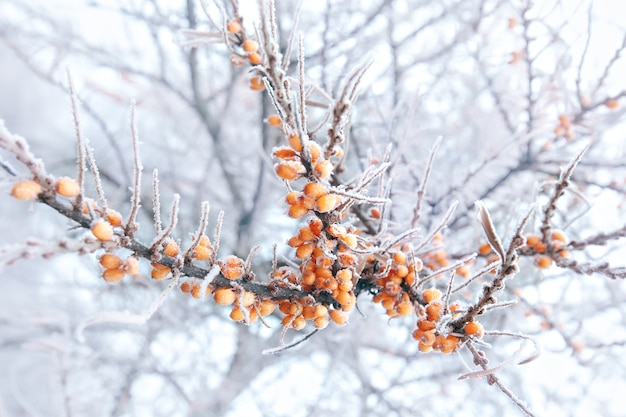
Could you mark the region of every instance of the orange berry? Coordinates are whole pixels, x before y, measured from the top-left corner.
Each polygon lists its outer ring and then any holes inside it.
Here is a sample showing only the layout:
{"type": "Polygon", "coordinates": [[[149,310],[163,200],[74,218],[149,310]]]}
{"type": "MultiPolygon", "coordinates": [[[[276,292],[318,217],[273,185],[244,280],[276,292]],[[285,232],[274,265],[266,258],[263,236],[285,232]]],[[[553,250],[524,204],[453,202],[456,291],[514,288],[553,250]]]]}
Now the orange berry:
{"type": "Polygon", "coordinates": [[[190,282],[188,281],[184,281],[180,286],[181,291],[184,293],[190,293],[192,289],[192,286],[190,282]]]}
{"type": "Polygon", "coordinates": [[[233,304],[236,298],[236,295],[233,289],[224,287],[214,290],[213,297],[215,302],[220,305],[229,305],[233,304]]]}
{"type": "Polygon", "coordinates": [[[432,345],[425,345],[421,343],[419,343],[418,346],[418,350],[423,353],[425,353],[429,352],[433,350],[432,345]]]}
{"type": "Polygon", "coordinates": [[[434,330],[429,330],[425,331],[423,330],[417,329],[412,333],[412,337],[416,340],[422,344],[426,346],[432,346],[436,339],[435,335],[434,330]]]}
{"type": "Polygon", "coordinates": [[[303,217],[308,214],[309,210],[309,209],[302,205],[293,205],[289,207],[288,215],[293,218],[299,218],[303,217]]]}
{"type": "Polygon", "coordinates": [[[312,241],[315,240],[315,236],[312,230],[307,226],[305,226],[301,228],[300,227],[298,237],[304,242],[312,241]]]}
{"type": "Polygon", "coordinates": [[[179,245],[173,240],[172,239],[168,239],[164,249],[164,254],[169,257],[175,257],[178,255],[179,251],[179,245]]]}
{"type": "Polygon", "coordinates": [[[612,99],[607,101],[606,102],[606,107],[612,110],[614,110],[618,108],[619,107],[619,103],[617,99],[612,99]]]}
{"type": "Polygon", "coordinates": [[[442,352],[443,353],[448,354],[453,352],[458,344],[459,338],[453,335],[449,335],[444,337],[442,336],[437,336],[434,345],[433,343],[433,348],[442,352]]]}
{"type": "Polygon", "coordinates": [[[428,320],[424,320],[422,319],[417,322],[417,325],[419,329],[424,331],[431,330],[435,329],[436,326],[435,322],[428,320]]]}
{"type": "Polygon", "coordinates": [[[558,253],[559,256],[563,258],[567,258],[571,255],[570,251],[566,250],[560,250],[558,253]]]}
{"type": "Polygon", "coordinates": [[[484,329],[482,325],[478,322],[474,321],[472,321],[465,324],[464,329],[465,334],[479,338],[481,338],[484,334],[484,329]]]}
{"type": "Polygon", "coordinates": [[[210,259],[213,253],[212,249],[209,247],[201,245],[197,245],[194,249],[192,256],[194,258],[201,261],[210,259]]]}
{"type": "Polygon", "coordinates": [[[242,31],[242,27],[238,20],[234,17],[232,20],[228,22],[227,27],[228,32],[233,33],[238,33],[242,31]]]}
{"type": "Polygon", "coordinates": [[[310,257],[313,252],[313,248],[314,248],[312,243],[305,243],[297,248],[295,256],[299,259],[306,259],[310,257]]]}
{"type": "Polygon", "coordinates": [[[551,240],[560,242],[567,243],[568,241],[566,234],[563,231],[559,230],[553,230],[550,237],[551,240]]]}
{"type": "Polygon", "coordinates": [[[291,327],[296,330],[300,330],[304,328],[306,324],[306,320],[301,316],[297,316],[292,322],[291,327]]]}
{"type": "Polygon", "coordinates": [[[533,261],[535,266],[541,269],[546,269],[550,267],[552,265],[553,261],[549,256],[543,255],[536,255],[533,261]]]}
{"type": "Polygon", "coordinates": [[[234,321],[243,321],[245,320],[245,316],[241,308],[237,306],[233,306],[233,308],[230,314],[230,318],[234,321]]]}
{"type": "Polygon", "coordinates": [[[270,314],[274,311],[276,306],[275,303],[270,300],[264,300],[258,305],[257,309],[258,309],[260,315],[264,317],[270,314]]]}
{"type": "Polygon", "coordinates": [[[326,194],[321,196],[317,200],[317,211],[321,213],[325,213],[329,212],[333,210],[340,205],[342,199],[339,195],[335,194],[326,194]]]}
{"type": "Polygon", "coordinates": [[[139,262],[137,258],[133,257],[128,257],[124,262],[122,267],[128,275],[135,276],[139,275],[139,262]]]}
{"type": "Polygon", "coordinates": [[[358,242],[357,241],[357,236],[351,233],[340,237],[340,240],[347,246],[352,249],[356,248],[358,242]]]}
{"type": "Polygon", "coordinates": [[[490,244],[485,242],[480,245],[478,250],[479,254],[485,256],[491,253],[492,249],[490,244]]]}
{"type": "Polygon", "coordinates": [[[103,219],[98,219],[93,222],[91,227],[91,231],[96,238],[102,241],[107,241],[112,239],[114,234],[112,226],[107,222],[103,219]]]}
{"type": "Polygon", "coordinates": [[[106,218],[107,220],[112,226],[117,227],[121,226],[123,222],[122,216],[118,211],[111,209],[107,209],[106,214],[106,218]]]}
{"type": "Polygon", "coordinates": [[[261,63],[262,61],[262,59],[260,55],[256,52],[250,52],[248,55],[248,59],[251,65],[257,65],[261,63]]]}
{"type": "Polygon", "coordinates": [[[443,311],[443,305],[439,302],[433,302],[426,307],[426,311],[428,320],[433,321],[437,321],[440,319],[442,311],[443,311]]]}
{"type": "Polygon", "coordinates": [[[296,248],[304,244],[305,242],[298,236],[292,236],[288,241],[288,245],[294,248],[296,248]]]}
{"type": "Polygon", "coordinates": [[[192,297],[198,299],[202,298],[203,294],[201,294],[201,286],[198,284],[194,284],[193,286],[192,284],[191,293],[192,297]]]}
{"type": "Polygon", "coordinates": [[[541,237],[537,235],[532,234],[527,236],[526,237],[526,245],[531,247],[535,248],[540,244],[542,243],[541,237]]]}
{"type": "Polygon", "coordinates": [[[302,152],[303,148],[302,143],[298,134],[296,133],[289,136],[288,141],[289,146],[295,150],[297,152],[302,152]]]}
{"type": "Polygon", "coordinates": [[[298,204],[301,196],[301,193],[296,191],[291,191],[293,192],[290,192],[286,195],[285,200],[289,205],[294,205],[298,204]]]}
{"type": "Polygon", "coordinates": [[[275,171],[277,175],[281,178],[289,181],[297,179],[300,175],[298,167],[296,164],[287,162],[282,162],[275,165],[275,171]]]}
{"type": "Polygon", "coordinates": [[[353,287],[353,281],[352,283],[353,274],[351,270],[347,269],[342,269],[337,272],[336,277],[339,284],[338,288],[342,291],[351,291],[353,287]]]}
{"type": "Polygon", "coordinates": [[[347,291],[343,291],[339,290],[337,296],[336,294],[335,299],[342,305],[342,309],[345,311],[350,310],[344,307],[353,305],[352,300],[353,295],[349,292],[347,291]]]}
{"type": "Polygon", "coordinates": [[[404,301],[397,304],[396,308],[399,316],[406,316],[411,315],[414,311],[413,305],[409,302],[404,301]]]}
{"type": "Polygon", "coordinates": [[[314,168],[314,172],[317,177],[323,179],[328,178],[332,173],[334,168],[332,163],[328,160],[324,159],[322,159],[315,164],[314,168]]]}
{"type": "Polygon", "coordinates": [[[154,262],[151,263],[152,266],[151,277],[156,280],[160,280],[168,276],[171,271],[172,270],[168,267],[164,265],[154,262]]]}
{"type": "Polygon", "coordinates": [[[124,270],[117,268],[113,268],[115,269],[105,269],[103,273],[103,278],[106,282],[111,283],[118,282],[122,280],[125,274],[124,270]]]}
{"type": "Polygon", "coordinates": [[[100,260],[100,264],[106,269],[114,269],[118,268],[122,266],[122,260],[116,255],[110,253],[106,253],[101,256],[100,260]]]}
{"type": "Polygon", "coordinates": [[[323,184],[316,182],[311,182],[304,185],[303,191],[305,195],[311,198],[316,199],[325,195],[328,193],[328,189],[323,184]]]}
{"type": "Polygon", "coordinates": [[[294,160],[298,156],[297,155],[296,151],[288,147],[278,147],[273,150],[273,155],[277,158],[287,160],[294,160]]]}
{"type": "Polygon", "coordinates": [[[256,300],[256,294],[255,296],[253,292],[248,291],[244,291],[239,302],[239,304],[243,305],[245,307],[250,307],[256,300]]]}
{"type": "Polygon", "coordinates": [[[27,200],[36,198],[41,192],[42,188],[40,184],[34,181],[30,180],[24,180],[15,184],[12,189],[11,195],[15,198],[19,200],[27,200]]]}
{"type": "Polygon", "coordinates": [[[422,297],[423,297],[425,303],[431,303],[432,301],[440,299],[442,295],[441,291],[433,287],[434,288],[429,288],[425,289],[422,293],[422,297]]]}
{"type": "Polygon", "coordinates": [[[393,260],[397,263],[402,264],[406,264],[407,260],[406,255],[402,252],[395,252],[393,255],[393,260]]]}
{"type": "Polygon", "coordinates": [[[514,18],[512,17],[508,19],[508,27],[509,29],[513,29],[517,24],[517,20],[514,18]]]}
{"type": "Polygon", "coordinates": [[[347,314],[343,311],[339,310],[330,310],[329,313],[331,320],[337,324],[341,326],[347,324],[348,318],[347,314]]]}
{"type": "Polygon", "coordinates": [[[265,89],[265,84],[261,77],[257,76],[255,76],[250,79],[250,88],[254,91],[261,91],[265,89]]]}
{"type": "Polygon", "coordinates": [[[569,116],[565,115],[561,114],[563,115],[559,115],[559,122],[561,126],[566,127],[570,126],[571,124],[571,120],[569,116]]]}
{"type": "Polygon", "coordinates": [[[253,40],[248,39],[243,42],[242,46],[244,51],[249,52],[255,52],[258,50],[259,46],[257,42],[253,40]]]}
{"type": "Polygon", "coordinates": [[[373,208],[370,210],[370,214],[373,218],[377,219],[380,219],[381,214],[379,209],[377,208],[373,208]]]}
{"type": "Polygon", "coordinates": [[[244,64],[244,60],[240,57],[238,55],[232,54],[230,57],[230,61],[231,65],[236,66],[241,66],[244,64]]]}
{"type": "Polygon", "coordinates": [[[268,116],[267,121],[268,125],[273,126],[279,126],[282,124],[282,120],[281,119],[278,115],[275,114],[268,116]]]}
{"type": "Polygon", "coordinates": [[[309,151],[311,158],[312,163],[314,164],[321,155],[321,148],[319,144],[315,142],[311,141],[309,143],[309,151]]]}
{"type": "Polygon", "coordinates": [[[80,193],[80,187],[78,183],[74,179],[67,177],[62,177],[57,180],[55,187],[56,192],[60,195],[64,197],[70,198],[75,197],[80,193]]]}
{"type": "Polygon", "coordinates": [[[320,317],[316,317],[313,321],[313,326],[317,329],[323,329],[327,327],[329,323],[329,320],[328,316],[318,316],[320,317]]]}
{"type": "Polygon", "coordinates": [[[223,260],[220,265],[222,275],[227,279],[234,280],[240,278],[245,272],[243,260],[233,255],[230,255],[223,260]]]}

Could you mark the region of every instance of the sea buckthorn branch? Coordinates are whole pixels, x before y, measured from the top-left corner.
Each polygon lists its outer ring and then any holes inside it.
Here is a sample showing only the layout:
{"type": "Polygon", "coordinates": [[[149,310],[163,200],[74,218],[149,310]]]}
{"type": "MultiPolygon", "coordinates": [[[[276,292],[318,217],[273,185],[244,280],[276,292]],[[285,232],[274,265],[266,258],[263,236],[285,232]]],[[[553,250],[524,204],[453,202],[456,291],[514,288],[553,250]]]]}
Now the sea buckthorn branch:
{"type": "MultiPolygon", "coordinates": [[[[527,417],[534,417],[535,415],[522,400],[518,398],[515,394],[504,385],[494,373],[488,373],[484,376],[487,378],[487,382],[491,385],[496,385],[500,391],[504,393],[527,417]]],[[[489,361],[485,353],[481,350],[476,349],[471,340],[467,340],[466,346],[473,356],[474,364],[481,367],[485,372],[489,369],[488,367],[489,361]]]]}

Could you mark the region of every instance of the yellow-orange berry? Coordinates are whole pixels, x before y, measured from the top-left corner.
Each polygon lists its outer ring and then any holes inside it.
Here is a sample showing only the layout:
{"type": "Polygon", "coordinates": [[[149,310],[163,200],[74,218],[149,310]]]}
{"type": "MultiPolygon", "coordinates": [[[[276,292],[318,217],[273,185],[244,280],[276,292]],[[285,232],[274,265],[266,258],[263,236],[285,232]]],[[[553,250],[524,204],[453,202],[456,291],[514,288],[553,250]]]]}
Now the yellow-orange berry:
{"type": "Polygon", "coordinates": [[[27,200],[36,198],[41,192],[42,188],[40,184],[34,181],[30,180],[24,180],[15,184],[12,189],[11,195],[15,198],[19,200],[27,200]]]}
{"type": "Polygon", "coordinates": [[[242,46],[245,52],[255,52],[258,50],[258,46],[259,47],[257,42],[253,40],[248,39],[243,42],[242,46]]]}
{"type": "Polygon", "coordinates": [[[154,262],[150,264],[152,265],[151,277],[156,280],[160,280],[168,276],[171,271],[170,268],[164,265],[154,262]]]}
{"type": "Polygon", "coordinates": [[[336,194],[326,194],[321,196],[317,200],[317,211],[321,213],[325,213],[329,212],[333,210],[340,205],[341,201],[341,197],[336,194]]]}
{"type": "Polygon", "coordinates": [[[242,28],[241,24],[239,22],[236,18],[233,18],[232,20],[228,22],[227,27],[228,32],[233,33],[237,33],[241,32],[242,28]]]}
{"type": "Polygon", "coordinates": [[[347,324],[348,318],[347,314],[343,311],[339,310],[330,310],[329,313],[331,320],[337,324],[342,326],[343,325],[347,324]]]}
{"type": "Polygon", "coordinates": [[[134,276],[138,276],[139,274],[139,262],[137,258],[133,257],[128,257],[124,262],[122,266],[122,269],[129,275],[134,276]]]}
{"type": "Polygon", "coordinates": [[[370,215],[375,219],[380,219],[381,214],[379,209],[377,208],[372,208],[370,211],[370,215]]]}
{"type": "Polygon", "coordinates": [[[535,266],[541,269],[545,269],[550,267],[552,265],[553,261],[549,256],[543,255],[536,255],[533,261],[535,266]]]}
{"type": "Polygon", "coordinates": [[[106,253],[101,256],[100,260],[100,264],[106,269],[114,269],[118,268],[123,265],[122,264],[122,260],[116,255],[110,253],[106,253]]]}
{"type": "Polygon", "coordinates": [[[558,253],[559,256],[563,258],[567,258],[571,255],[570,251],[566,250],[560,250],[558,253]]]}
{"type": "Polygon", "coordinates": [[[257,65],[261,63],[262,61],[261,56],[256,52],[250,52],[248,55],[248,59],[251,65],[257,65]]]}
{"type": "Polygon", "coordinates": [[[265,89],[265,84],[262,79],[262,78],[258,76],[255,76],[250,79],[250,88],[254,91],[261,91],[265,89]]]}
{"type": "Polygon", "coordinates": [[[103,219],[98,219],[93,222],[91,227],[91,231],[96,238],[102,241],[107,241],[112,239],[114,234],[112,226],[108,222],[103,219]]]}
{"type": "Polygon", "coordinates": [[[355,234],[349,233],[339,238],[345,245],[352,249],[356,248],[357,244],[357,238],[355,234]]]}
{"type": "Polygon", "coordinates": [[[115,268],[113,269],[105,269],[102,276],[105,281],[110,283],[117,282],[121,281],[126,273],[121,269],[115,268]]]}
{"type": "Polygon", "coordinates": [[[166,256],[171,257],[176,257],[179,253],[179,246],[174,240],[170,239],[168,239],[165,246],[164,251],[163,251],[166,256]]]}
{"type": "Polygon", "coordinates": [[[556,241],[560,242],[567,243],[568,240],[566,235],[564,231],[558,230],[553,230],[550,236],[551,241],[556,241]]]}
{"type": "Polygon", "coordinates": [[[80,193],[80,187],[78,183],[74,179],[67,177],[62,177],[57,180],[55,187],[56,192],[60,195],[64,197],[70,198],[75,197],[80,193]]]}
{"type": "Polygon", "coordinates": [[[279,126],[282,124],[282,120],[281,119],[278,115],[274,114],[268,117],[267,122],[270,126],[279,126]]]}
{"type": "Polygon", "coordinates": [[[481,338],[484,334],[484,329],[482,325],[478,322],[474,321],[472,321],[465,324],[464,329],[465,334],[479,338],[481,338]]]}
{"type": "Polygon", "coordinates": [[[233,304],[236,298],[236,295],[233,289],[224,287],[223,288],[219,288],[215,290],[213,296],[216,303],[220,305],[228,305],[233,304]]]}
{"type": "Polygon", "coordinates": [[[306,324],[306,320],[301,316],[297,316],[292,322],[291,327],[296,330],[300,330],[304,328],[306,324]]]}
{"type": "Polygon", "coordinates": [[[118,211],[111,209],[107,209],[106,214],[106,218],[109,223],[114,227],[117,227],[122,225],[123,221],[122,216],[118,211]]]}
{"type": "Polygon", "coordinates": [[[426,288],[422,293],[425,303],[429,303],[432,301],[440,299],[442,295],[441,291],[435,288],[426,288]]]}
{"type": "Polygon", "coordinates": [[[619,107],[619,103],[617,99],[611,99],[606,102],[606,107],[612,110],[616,109],[619,107]]]}

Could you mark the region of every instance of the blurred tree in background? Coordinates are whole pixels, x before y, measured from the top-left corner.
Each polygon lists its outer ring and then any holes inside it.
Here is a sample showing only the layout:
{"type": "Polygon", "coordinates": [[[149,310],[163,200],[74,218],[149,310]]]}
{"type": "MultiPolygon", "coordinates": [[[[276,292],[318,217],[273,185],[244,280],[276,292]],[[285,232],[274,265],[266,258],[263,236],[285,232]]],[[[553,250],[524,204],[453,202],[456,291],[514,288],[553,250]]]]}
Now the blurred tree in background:
{"type": "MultiPolygon", "coordinates": [[[[278,1],[273,16],[271,3],[138,0],[62,0],[54,1],[0,1],[0,116],[9,132],[23,136],[54,177],[76,177],[76,134],[72,104],[77,104],[83,138],[93,152],[108,205],[127,217],[134,197],[142,196],[132,237],[148,245],[155,240],[152,173],[157,168],[162,220],[165,229],[175,200],[180,196],[175,233],[182,250],[196,244],[205,201],[210,201],[207,236],[220,226],[219,262],[233,254],[245,261],[258,244],[251,268],[259,283],[307,263],[307,240],[289,245],[309,217],[287,216],[286,192],[302,190],[304,177],[291,182],[280,170],[279,148],[292,152],[307,142],[287,142],[294,133],[308,134],[323,150],[342,152],[319,157],[333,163],[329,178],[311,164],[310,151],[301,152],[306,179],[341,193],[348,217],[317,205],[308,212],[328,225],[334,221],[349,228],[336,244],[359,259],[350,295],[359,295],[346,327],[331,324],[298,345],[269,355],[261,352],[302,338],[313,330],[312,321],[302,331],[293,330],[298,314],[275,312],[250,326],[232,321],[230,308],[213,303],[213,284],[202,301],[173,290],[149,319],[147,313],[170,284],[199,286],[199,275],[153,282],[149,261],[140,261],[141,273],[113,285],[103,282],[100,245],[83,227],[43,205],[9,198],[17,182],[33,176],[10,152],[2,152],[0,245],[0,415],[67,416],[236,416],[325,416],[330,414],[379,416],[506,415],[619,416],[623,407],[614,393],[626,389],[623,355],[626,341],[625,200],[626,187],[624,97],[626,29],[610,1],[441,0],[278,1]],[[429,287],[441,291],[449,319],[436,330],[459,339],[454,355],[418,352],[418,341],[431,348],[416,330],[416,317],[425,317],[429,287]],[[386,273],[402,264],[394,254],[405,253],[422,283],[419,288],[404,281],[396,291],[386,273]],[[488,309],[479,319],[487,334],[477,338],[461,325],[473,305],[488,309]],[[392,291],[407,295],[416,311],[404,317],[383,300],[392,291]],[[137,192],[132,137],[137,136],[143,171],[141,191],[137,192]],[[368,171],[371,175],[367,196],[356,194],[368,171]],[[282,106],[280,92],[292,91],[290,110],[282,106]],[[246,46],[245,39],[259,42],[258,60],[246,46]],[[71,103],[67,68],[80,103],[71,103]],[[352,231],[360,239],[354,247],[344,240],[352,231]],[[513,239],[524,218],[523,243],[513,239]],[[475,216],[478,199],[484,205],[482,222],[475,216]],[[324,148],[335,133],[343,142],[324,148]],[[487,288],[498,295],[480,302],[487,288]],[[500,239],[507,255],[498,257],[500,239]],[[131,131],[131,101],[136,129],[131,131]],[[461,310],[452,315],[453,300],[461,310]]],[[[128,258],[133,253],[121,238],[109,252],[128,258]]],[[[93,179],[86,173],[85,194],[97,200],[93,179]]],[[[156,249],[146,257],[159,260],[156,249]]]]}

